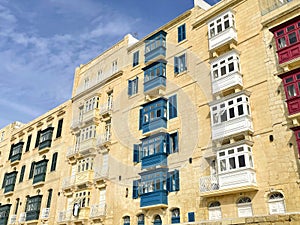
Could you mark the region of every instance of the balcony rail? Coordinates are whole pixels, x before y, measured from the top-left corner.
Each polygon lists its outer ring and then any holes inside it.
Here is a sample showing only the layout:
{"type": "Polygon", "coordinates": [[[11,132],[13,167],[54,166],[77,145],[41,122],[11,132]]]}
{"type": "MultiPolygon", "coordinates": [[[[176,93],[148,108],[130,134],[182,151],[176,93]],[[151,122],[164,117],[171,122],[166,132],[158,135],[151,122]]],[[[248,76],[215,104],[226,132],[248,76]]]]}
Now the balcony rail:
{"type": "Polygon", "coordinates": [[[90,214],[90,218],[92,218],[104,216],[106,215],[106,204],[98,204],[96,205],[92,205],[91,207],[90,214]]]}
{"type": "Polygon", "coordinates": [[[67,211],[63,211],[59,212],[58,216],[58,220],[59,224],[61,222],[70,221],[72,217],[72,210],[65,210],[67,211]]]}
{"type": "Polygon", "coordinates": [[[26,212],[22,212],[21,214],[20,212],[19,222],[21,223],[26,221],[26,212]]]}
{"type": "Polygon", "coordinates": [[[200,192],[209,192],[217,190],[219,190],[219,180],[218,175],[209,175],[211,176],[201,177],[200,180],[200,192]]]}
{"type": "Polygon", "coordinates": [[[50,208],[43,208],[42,210],[42,214],[41,219],[48,219],[50,214],[50,208]]]}
{"type": "Polygon", "coordinates": [[[10,223],[8,224],[15,224],[17,221],[17,215],[15,214],[13,215],[11,215],[10,219],[10,223]]]}
{"type": "Polygon", "coordinates": [[[72,175],[74,176],[67,177],[63,179],[62,185],[62,189],[66,189],[72,187],[75,183],[75,175],[72,175]]]}
{"type": "Polygon", "coordinates": [[[97,146],[101,146],[110,141],[111,139],[111,134],[109,133],[104,133],[106,134],[102,134],[98,136],[97,141],[97,146]]]}
{"type": "Polygon", "coordinates": [[[294,0],[260,0],[259,2],[261,11],[261,15],[265,15],[276,9],[281,7],[286,4],[293,1],[294,0]]]}

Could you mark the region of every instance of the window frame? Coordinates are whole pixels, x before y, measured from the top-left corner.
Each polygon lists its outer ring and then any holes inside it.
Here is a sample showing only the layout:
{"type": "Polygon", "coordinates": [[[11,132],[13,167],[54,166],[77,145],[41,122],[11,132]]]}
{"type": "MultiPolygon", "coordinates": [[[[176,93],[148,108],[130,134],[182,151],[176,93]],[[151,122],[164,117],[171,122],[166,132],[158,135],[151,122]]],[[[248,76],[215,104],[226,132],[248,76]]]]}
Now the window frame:
{"type": "Polygon", "coordinates": [[[283,82],[284,89],[287,101],[288,100],[289,100],[300,97],[300,70],[282,78],[283,82]],[[293,87],[293,93],[295,94],[291,95],[289,93],[289,87],[293,87]],[[292,81],[287,81],[290,80],[292,81]]]}
{"type": "Polygon", "coordinates": [[[132,66],[135,67],[138,65],[139,65],[139,50],[138,50],[134,52],[133,55],[133,62],[132,66]]]}
{"type": "Polygon", "coordinates": [[[239,198],[237,202],[237,207],[238,217],[242,218],[243,217],[249,217],[253,216],[252,201],[249,197],[245,196],[240,198],[239,198]],[[241,212],[241,210],[246,210],[244,209],[249,210],[245,213],[246,212],[241,212]]]}
{"type": "Polygon", "coordinates": [[[229,10],[227,10],[227,11],[216,17],[211,20],[208,24],[208,33],[209,39],[216,37],[220,35],[227,30],[231,28],[235,29],[235,15],[233,11],[229,10]],[[225,24],[228,20],[228,25],[225,25],[225,24]],[[218,30],[219,29],[221,30],[218,30]]]}
{"type": "Polygon", "coordinates": [[[179,55],[174,57],[174,72],[176,75],[184,72],[187,71],[187,53],[183,53],[179,55]]]}
{"type": "Polygon", "coordinates": [[[158,78],[158,77],[162,77],[166,78],[166,63],[164,62],[158,62],[148,67],[144,70],[144,84],[158,78]]]}
{"type": "Polygon", "coordinates": [[[135,79],[128,80],[128,96],[132,96],[137,94],[138,92],[138,77],[133,78],[135,79]]]}
{"type": "Polygon", "coordinates": [[[277,50],[281,50],[300,43],[300,20],[296,21],[292,22],[294,23],[290,23],[284,27],[274,31],[274,36],[276,44],[277,50]],[[289,36],[294,33],[295,33],[295,35],[296,41],[293,43],[290,42],[290,40],[289,36]],[[285,40],[284,43],[286,45],[282,46],[281,45],[280,40],[285,40]],[[288,30],[288,28],[292,27],[293,25],[294,27],[294,29],[288,30]]]}
{"type": "Polygon", "coordinates": [[[185,23],[183,24],[179,26],[178,26],[177,30],[178,34],[178,43],[181,42],[186,39],[186,25],[185,23]]]}

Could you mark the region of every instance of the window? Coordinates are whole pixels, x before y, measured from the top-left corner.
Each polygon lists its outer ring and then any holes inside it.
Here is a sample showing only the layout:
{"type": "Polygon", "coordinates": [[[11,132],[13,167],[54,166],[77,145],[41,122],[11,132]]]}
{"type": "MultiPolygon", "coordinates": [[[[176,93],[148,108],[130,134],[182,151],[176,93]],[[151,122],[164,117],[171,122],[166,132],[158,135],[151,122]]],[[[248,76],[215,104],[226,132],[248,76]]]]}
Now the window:
{"type": "Polygon", "coordinates": [[[35,163],[34,168],[33,180],[33,184],[40,182],[46,181],[45,180],[47,168],[48,159],[44,159],[40,161],[35,163]]]}
{"type": "Polygon", "coordinates": [[[48,196],[47,201],[46,208],[50,208],[51,204],[52,195],[53,189],[49,189],[48,192],[48,196]]]}
{"type": "Polygon", "coordinates": [[[208,23],[209,31],[209,38],[212,38],[217,35],[229,28],[235,27],[235,21],[233,13],[231,11],[227,11],[227,12],[215,18],[210,22],[208,23]]]}
{"type": "Polygon", "coordinates": [[[32,137],[32,135],[29,135],[27,139],[26,147],[25,152],[28,152],[30,150],[30,146],[32,137]]]}
{"type": "Polygon", "coordinates": [[[41,131],[39,131],[41,130],[37,131],[36,141],[35,144],[35,148],[39,146],[40,140],[40,135],[41,131]]]}
{"type": "Polygon", "coordinates": [[[178,208],[174,208],[176,209],[171,210],[171,222],[172,224],[179,223],[180,223],[180,209],[178,208]]]}
{"type": "Polygon", "coordinates": [[[85,113],[98,108],[99,106],[99,97],[97,96],[95,96],[85,101],[84,106],[84,113],[85,113]]]}
{"type": "Polygon", "coordinates": [[[163,31],[160,31],[157,33],[145,40],[145,62],[147,62],[152,59],[159,55],[161,55],[165,56],[166,46],[166,35],[167,33],[163,31]]]}
{"type": "Polygon", "coordinates": [[[133,162],[137,163],[141,161],[142,154],[141,153],[142,145],[140,144],[134,144],[133,147],[134,151],[133,156],[133,162]]]}
{"type": "Polygon", "coordinates": [[[25,171],[26,166],[24,164],[21,169],[19,180],[19,183],[23,182],[25,171]]]}
{"type": "Polygon", "coordinates": [[[285,213],[285,209],[284,196],[279,192],[274,192],[269,195],[268,205],[269,203],[269,213],[272,214],[276,214],[285,213]]]}
{"type": "Polygon", "coordinates": [[[221,210],[221,206],[220,202],[216,201],[215,202],[211,202],[208,207],[209,219],[210,220],[220,220],[222,217],[221,210]]]}
{"type": "Polygon", "coordinates": [[[109,141],[111,138],[111,120],[107,120],[109,121],[106,121],[105,126],[105,141],[109,141]]]}
{"type": "Polygon", "coordinates": [[[279,50],[294,44],[298,42],[300,42],[300,23],[295,21],[285,27],[275,31],[274,34],[276,42],[277,48],[279,50]]]}
{"type": "Polygon", "coordinates": [[[123,219],[123,225],[130,225],[130,217],[128,216],[124,216],[123,219]]]}
{"type": "Polygon", "coordinates": [[[141,177],[140,189],[139,191],[140,195],[142,195],[148,193],[164,190],[165,191],[167,191],[167,177],[168,175],[166,171],[157,171],[155,172],[141,177]]]}
{"type": "Polygon", "coordinates": [[[154,218],[154,222],[153,225],[162,225],[162,221],[160,216],[158,215],[157,214],[154,218]]]}
{"type": "Polygon", "coordinates": [[[117,60],[116,60],[112,62],[112,74],[116,73],[118,70],[118,65],[117,60]]]}
{"type": "Polygon", "coordinates": [[[195,213],[193,212],[188,212],[188,222],[194,222],[195,220],[195,213]]]}
{"type": "Polygon", "coordinates": [[[134,95],[138,93],[138,77],[134,78],[136,79],[128,80],[128,95],[130,96],[134,95]]]}
{"type": "Polygon", "coordinates": [[[91,138],[95,138],[96,136],[96,127],[95,125],[91,125],[91,126],[81,129],[81,140],[80,140],[81,142],[87,140],[91,138]]]}
{"type": "Polygon", "coordinates": [[[87,158],[83,159],[82,159],[77,162],[77,171],[78,173],[81,172],[89,170],[92,170],[93,168],[94,159],[90,157],[87,158]]]}
{"type": "Polygon", "coordinates": [[[152,64],[151,65],[150,67],[146,67],[144,73],[144,81],[145,83],[152,80],[157,79],[159,77],[166,77],[166,64],[163,62],[160,62],[152,64]]]}
{"type": "Polygon", "coordinates": [[[62,132],[63,120],[64,119],[60,119],[58,122],[57,133],[56,134],[56,138],[61,137],[62,132]]]}
{"type": "Polygon", "coordinates": [[[39,150],[49,147],[51,147],[52,139],[53,129],[55,128],[51,127],[49,127],[40,132],[40,137],[39,150]]]}
{"type": "Polygon", "coordinates": [[[240,72],[239,55],[234,51],[232,51],[229,53],[219,57],[215,60],[211,62],[211,69],[212,79],[213,81],[216,80],[220,79],[233,73],[240,72]]]}
{"type": "Polygon", "coordinates": [[[87,207],[89,207],[90,201],[90,191],[80,191],[82,192],[77,192],[75,195],[75,203],[80,204],[78,205],[82,208],[87,207]]]}
{"type": "Polygon", "coordinates": [[[297,72],[293,74],[285,77],[283,78],[283,82],[286,95],[286,98],[289,99],[293,98],[297,96],[298,98],[300,95],[300,72],[297,72]]]}
{"type": "Polygon", "coordinates": [[[38,220],[40,212],[41,201],[42,199],[42,195],[36,195],[38,196],[29,197],[27,198],[26,207],[26,221],[34,220],[38,220]]]}
{"type": "Polygon", "coordinates": [[[52,161],[50,171],[55,171],[57,162],[57,158],[58,154],[56,151],[52,156],[52,161]]]}
{"type": "Polygon", "coordinates": [[[107,94],[107,110],[112,110],[113,108],[113,91],[112,91],[108,93],[107,94]]]}
{"type": "Polygon", "coordinates": [[[183,25],[179,26],[178,29],[178,42],[180,42],[186,39],[186,27],[184,23],[183,25]]]}
{"type": "Polygon", "coordinates": [[[20,201],[20,198],[18,198],[17,197],[15,207],[14,214],[15,216],[18,212],[19,205],[20,201]]]}
{"type": "Polygon", "coordinates": [[[168,191],[170,192],[179,191],[179,172],[178,170],[174,170],[174,171],[168,173],[167,186],[168,191]]]}
{"type": "Polygon", "coordinates": [[[145,222],[145,218],[144,214],[140,214],[139,216],[138,214],[138,225],[144,225],[145,224],[144,220],[145,222]]]}
{"type": "Polygon", "coordinates": [[[219,168],[218,166],[219,173],[225,173],[225,172],[237,170],[243,168],[253,168],[252,149],[250,146],[245,145],[241,145],[239,146],[233,147],[228,149],[219,151],[217,156],[218,162],[219,168]]]}
{"type": "Polygon", "coordinates": [[[176,94],[174,95],[170,97],[169,97],[168,101],[169,115],[169,119],[172,119],[177,117],[177,96],[176,94]]]}
{"type": "Polygon", "coordinates": [[[12,171],[14,172],[6,173],[5,173],[3,182],[2,187],[3,189],[4,187],[4,193],[10,192],[14,190],[16,179],[17,174],[18,172],[16,171],[12,171]]]}
{"type": "Polygon", "coordinates": [[[252,206],[251,199],[248,197],[244,197],[240,198],[237,202],[238,216],[241,217],[249,217],[253,216],[252,210],[252,206]]]}
{"type": "Polygon", "coordinates": [[[174,73],[177,74],[187,70],[186,59],[186,53],[179,56],[175,57],[174,58],[174,73]]]}
{"type": "Polygon", "coordinates": [[[142,149],[141,158],[143,159],[145,157],[161,153],[165,153],[166,154],[169,152],[167,148],[168,136],[168,134],[165,134],[164,133],[157,135],[153,135],[147,138],[143,139],[142,140],[142,149]]]}
{"type": "Polygon", "coordinates": [[[141,181],[140,179],[138,180],[134,180],[133,183],[133,190],[132,195],[133,199],[136,199],[140,196],[141,192],[140,188],[141,186],[141,181]]]}
{"type": "Polygon", "coordinates": [[[169,146],[170,148],[169,153],[173,153],[178,152],[178,132],[174,132],[176,133],[173,133],[169,135],[170,139],[169,139],[170,141],[169,146]]]}
{"type": "Polygon", "coordinates": [[[35,163],[34,160],[31,164],[30,172],[29,174],[29,178],[30,180],[33,176],[34,172],[35,163]]]}
{"type": "Polygon", "coordinates": [[[250,115],[250,112],[249,99],[247,96],[243,95],[241,96],[235,97],[212,106],[211,107],[212,124],[213,126],[219,124],[247,115],[250,115]]]}
{"type": "Polygon", "coordinates": [[[137,66],[139,63],[139,51],[137,51],[133,53],[133,67],[137,66]]]}

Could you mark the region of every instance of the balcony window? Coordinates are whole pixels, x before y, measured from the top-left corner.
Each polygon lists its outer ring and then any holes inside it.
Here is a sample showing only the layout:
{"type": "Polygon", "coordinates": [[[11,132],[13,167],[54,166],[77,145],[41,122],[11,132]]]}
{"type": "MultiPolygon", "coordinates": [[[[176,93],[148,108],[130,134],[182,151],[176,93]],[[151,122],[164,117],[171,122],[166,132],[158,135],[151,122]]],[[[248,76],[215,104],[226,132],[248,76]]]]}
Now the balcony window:
{"type": "Polygon", "coordinates": [[[6,173],[4,177],[2,188],[4,188],[4,193],[15,191],[14,190],[17,174],[19,172],[15,171],[14,171],[10,173],[6,173]]]}
{"type": "Polygon", "coordinates": [[[217,158],[219,167],[218,165],[219,174],[225,173],[229,171],[234,171],[243,168],[253,168],[252,150],[250,146],[244,145],[240,146],[234,147],[228,149],[219,151],[218,154],[217,158]]]}
{"type": "Polygon", "coordinates": [[[134,95],[138,93],[138,77],[135,78],[131,80],[128,80],[128,96],[130,96],[134,95]]]}
{"type": "Polygon", "coordinates": [[[77,192],[75,195],[75,201],[73,201],[81,207],[81,208],[88,207],[90,203],[90,191],[80,191],[82,192],[77,192]]]}
{"type": "Polygon", "coordinates": [[[139,63],[139,51],[137,51],[133,53],[133,67],[137,66],[139,63]]]}
{"type": "Polygon", "coordinates": [[[10,213],[11,204],[4,204],[6,205],[1,205],[0,208],[0,225],[4,225],[8,224],[8,220],[10,213]]]}
{"type": "Polygon", "coordinates": [[[145,218],[144,214],[140,214],[139,216],[138,214],[138,225],[144,225],[145,223],[145,218]]]}
{"type": "Polygon", "coordinates": [[[47,170],[47,167],[48,159],[45,159],[35,163],[34,167],[33,184],[40,182],[46,181],[45,180],[47,170]]]}
{"type": "Polygon", "coordinates": [[[163,190],[167,191],[167,172],[154,172],[141,177],[141,194],[144,194],[157,191],[163,190]]]}
{"type": "Polygon", "coordinates": [[[271,29],[271,31],[274,35],[275,40],[276,44],[279,61],[279,63],[283,63],[288,61],[299,56],[300,56],[300,17],[297,17],[289,21],[271,29]]]}
{"type": "Polygon", "coordinates": [[[45,130],[41,131],[40,136],[39,150],[49,147],[51,147],[52,138],[53,130],[55,128],[51,127],[46,128],[45,130]]]}
{"type": "Polygon", "coordinates": [[[124,216],[123,219],[123,225],[130,225],[130,217],[128,216],[124,216]]]}
{"type": "Polygon", "coordinates": [[[239,117],[247,115],[250,115],[250,113],[249,98],[246,96],[240,96],[233,98],[229,99],[211,107],[212,123],[214,125],[223,123],[227,121],[233,120],[239,117]]]}
{"type": "Polygon", "coordinates": [[[154,220],[153,225],[162,225],[162,221],[160,216],[158,215],[157,214],[154,218],[154,220]]]}
{"type": "Polygon", "coordinates": [[[160,31],[157,33],[145,40],[145,62],[147,62],[156,57],[160,55],[165,56],[166,52],[166,32],[162,31],[160,31]]]}
{"type": "Polygon", "coordinates": [[[186,39],[186,27],[184,23],[183,25],[179,26],[178,29],[178,42],[180,42],[186,39]]]}
{"type": "Polygon", "coordinates": [[[176,209],[171,210],[171,223],[173,224],[180,223],[180,209],[178,208],[174,208],[176,209]]]}
{"type": "Polygon", "coordinates": [[[226,12],[226,13],[219,16],[212,21],[208,24],[209,28],[209,38],[216,36],[221,33],[227,29],[231,27],[235,27],[235,21],[234,14],[230,11],[226,12]]]}
{"type": "Polygon", "coordinates": [[[26,209],[26,221],[34,220],[38,220],[39,219],[40,209],[41,205],[42,195],[36,195],[38,196],[29,197],[27,198],[26,209]]]}
{"type": "Polygon", "coordinates": [[[274,192],[269,195],[268,206],[269,204],[269,213],[272,214],[279,214],[284,213],[286,212],[285,208],[284,197],[280,192],[274,192]]]}
{"type": "Polygon", "coordinates": [[[153,63],[150,65],[144,68],[143,67],[144,73],[144,92],[148,92],[156,89],[162,87],[164,88],[166,85],[166,62],[164,61],[158,61],[154,63],[153,63]]]}
{"type": "Polygon", "coordinates": [[[142,126],[143,132],[147,132],[159,128],[166,128],[167,124],[166,125],[167,119],[167,100],[163,98],[159,98],[161,99],[156,100],[145,105],[144,106],[142,110],[142,115],[140,115],[142,118],[142,126]]]}
{"type": "Polygon", "coordinates": [[[92,126],[89,126],[85,128],[84,127],[81,131],[81,140],[80,140],[81,142],[89,139],[97,137],[96,136],[96,126],[94,125],[90,125],[92,126]]]}
{"type": "Polygon", "coordinates": [[[152,136],[143,140],[142,141],[142,158],[156,154],[163,153],[167,154],[167,148],[168,136],[163,134],[162,135],[156,136],[152,136]]]}
{"type": "Polygon", "coordinates": [[[183,54],[175,57],[174,58],[174,73],[177,74],[181,73],[187,70],[187,64],[186,57],[186,53],[183,54]]]}
{"type": "Polygon", "coordinates": [[[299,69],[295,70],[294,70],[280,76],[282,79],[286,96],[288,107],[289,114],[294,114],[300,112],[300,73],[299,69]]]}
{"type": "Polygon", "coordinates": [[[243,197],[239,199],[237,203],[238,215],[238,217],[249,217],[253,216],[252,210],[252,206],[251,199],[248,197],[243,197]]]}
{"type": "Polygon", "coordinates": [[[93,169],[94,159],[91,157],[87,157],[89,158],[85,158],[78,161],[77,166],[77,171],[78,173],[81,172],[89,170],[92,170],[93,169]]]}
{"type": "Polygon", "coordinates": [[[24,143],[25,142],[20,142],[16,144],[13,144],[11,147],[9,158],[9,160],[12,162],[17,161],[21,159],[22,151],[24,143]]]}
{"type": "Polygon", "coordinates": [[[212,202],[211,202],[208,207],[209,219],[210,220],[220,220],[222,217],[221,209],[221,205],[220,202],[216,201],[212,202]]]}
{"type": "Polygon", "coordinates": [[[84,106],[84,111],[85,113],[90,111],[99,107],[99,98],[100,97],[96,96],[89,99],[90,100],[85,101],[84,106]]]}

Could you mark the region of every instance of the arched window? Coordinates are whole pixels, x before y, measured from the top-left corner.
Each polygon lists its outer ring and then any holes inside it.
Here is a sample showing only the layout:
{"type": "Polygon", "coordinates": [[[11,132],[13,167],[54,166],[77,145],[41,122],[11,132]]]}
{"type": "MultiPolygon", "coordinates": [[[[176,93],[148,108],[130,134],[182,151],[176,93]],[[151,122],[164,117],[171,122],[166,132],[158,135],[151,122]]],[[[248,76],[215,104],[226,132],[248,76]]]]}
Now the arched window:
{"type": "Polygon", "coordinates": [[[144,225],[144,214],[140,214],[139,216],[138,214],[138,225],[144,225]]]}
{"type": "Polygon", "coordinates": [[[253,216],[252,207],[251,199],[248,197],[244,197],[240,198],[237,202],[238,216],[239,217],[249,217],[253,216]]]}
{"type": "Polygon", "coordinates": [[[158,215],[157,214],[154,218],[154,222],[153,225],[162,225],[162,221],[160,216],[158,215]]]}
{"type": "Polygon", "coordinates": [[[175,209],[171,210],[171,215],[172,215],[171,219],[171,223],[173,223],[171,224],[180,223],[180,209],[178,208],[173,208],[175,209]]]}
{"type": "Polygon", "coordinates": [[[211,202],[208,207],[209,216],[209,220],[218,220],[222,218],[221,210],[221,206],[220,202],[216,201],[215,202],[211,202]]]}
{"type": "Polygon", "coordinates": [[[268,205],[269,203],[269,213],[272,214],[276,214],[285,213],[285,209],[284,198],[283,194],[282,194],[279,192],[274,192],[269,195],[268,205]]]}
{"type": "Polygon", "coordinates": [[[130,225],[130,217],[128,216],[124,216],[123,219],[123,225],[130,225]]]}

